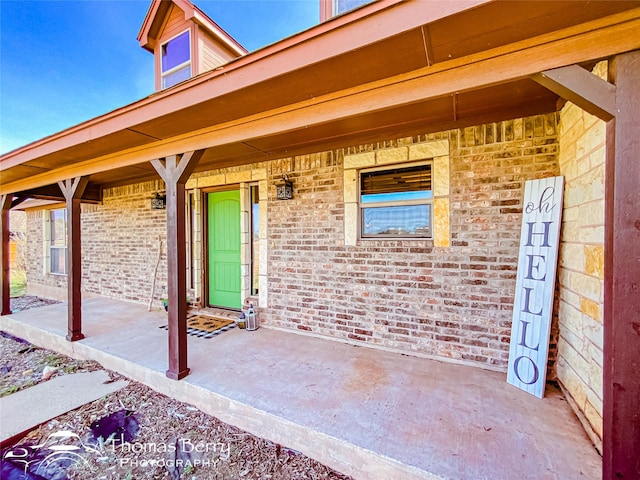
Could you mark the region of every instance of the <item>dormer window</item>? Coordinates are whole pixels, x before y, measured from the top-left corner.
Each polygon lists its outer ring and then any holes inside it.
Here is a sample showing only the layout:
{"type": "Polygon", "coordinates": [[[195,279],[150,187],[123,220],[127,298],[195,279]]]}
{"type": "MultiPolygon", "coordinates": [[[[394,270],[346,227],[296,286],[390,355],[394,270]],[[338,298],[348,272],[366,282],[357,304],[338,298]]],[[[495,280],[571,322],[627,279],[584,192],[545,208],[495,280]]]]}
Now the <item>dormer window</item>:
{"type": "Polygon", "coordinates": [[[191,78],[192,72],[190,30],[187,30],[182,33],[174,37],[161,45],[161,66],[162,88],[167,88],[190,78],[191,78]]]}
{"type": "Polygon", "coordinates": [[[355,9],[363,5],[373,2],[375,0],[320,0],[320,18],[322,22],[329,20],[331,18],[355,9]]]}
{"type": "Polygon", "coordinates": [[[168,88],[202,74],[211,71],[228,62],[248,53],[242,46],[189,0],[152,0],[144,22],[138,35],[139,45],[154,55],[154,74],[156,91],[168,88]]]}

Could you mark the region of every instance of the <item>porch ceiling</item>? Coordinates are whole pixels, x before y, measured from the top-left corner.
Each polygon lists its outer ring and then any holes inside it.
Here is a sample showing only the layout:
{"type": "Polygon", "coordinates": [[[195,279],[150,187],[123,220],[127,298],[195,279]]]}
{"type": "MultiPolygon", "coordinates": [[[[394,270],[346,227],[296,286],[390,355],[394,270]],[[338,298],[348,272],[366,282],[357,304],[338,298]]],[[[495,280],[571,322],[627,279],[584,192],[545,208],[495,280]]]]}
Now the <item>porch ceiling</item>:
{"type": "Polygon", "coordinates": [[[114,186],[157,177],[149,163],[151,159],[195,149],[208,149],[197,166],[197,171],[296,154],[389,136],[428,132],[556,110],[557,96],[527,77],[543,69],[594,60],[640,47],[640,37],[623,33],[638,31],[640,12],[637,1],[569,1],[561,2],[464,0],[458,2],[381,0],[246,56],[219,69],[115,111],[9,153],[0,157],[0,193],[15,193],[54,183],[62,178],[88,174],[92,185],[114,186]],[[584,35],[589,35],[578,54],[572,46],[584,35]],[[520,67],[514,67],[509,56],[519,54],[520,67]]]}

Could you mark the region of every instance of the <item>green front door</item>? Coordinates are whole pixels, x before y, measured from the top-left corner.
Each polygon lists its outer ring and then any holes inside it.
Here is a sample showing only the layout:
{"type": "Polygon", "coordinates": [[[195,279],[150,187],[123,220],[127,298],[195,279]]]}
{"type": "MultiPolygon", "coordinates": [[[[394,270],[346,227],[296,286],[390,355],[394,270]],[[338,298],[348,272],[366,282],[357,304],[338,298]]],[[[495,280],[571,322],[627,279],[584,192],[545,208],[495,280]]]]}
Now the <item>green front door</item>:
{"type": "Polygon", "coordinates": [[[208,217],[208,258],[209,292],[209,304],[213,306],[220,306],[234,308],[241,308],[241,235],[240,194],[239,190],[207,193],[208,217]]]}

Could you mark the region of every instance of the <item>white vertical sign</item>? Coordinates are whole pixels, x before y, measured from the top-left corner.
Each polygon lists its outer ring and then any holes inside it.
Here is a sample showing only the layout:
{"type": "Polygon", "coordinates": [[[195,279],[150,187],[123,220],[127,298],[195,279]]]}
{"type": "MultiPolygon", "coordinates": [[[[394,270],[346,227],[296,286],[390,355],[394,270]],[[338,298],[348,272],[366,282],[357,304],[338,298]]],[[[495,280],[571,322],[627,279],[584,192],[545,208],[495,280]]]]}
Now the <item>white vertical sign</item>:
{"type": "Polygon", "coordinates": [[[539,398],[543,398],[545,388],[550,329],[554,295],[561,221],[564,179],[560,176],[525,182],[522,225],[514,304],[507,379],[509,383],[539,398]]]}

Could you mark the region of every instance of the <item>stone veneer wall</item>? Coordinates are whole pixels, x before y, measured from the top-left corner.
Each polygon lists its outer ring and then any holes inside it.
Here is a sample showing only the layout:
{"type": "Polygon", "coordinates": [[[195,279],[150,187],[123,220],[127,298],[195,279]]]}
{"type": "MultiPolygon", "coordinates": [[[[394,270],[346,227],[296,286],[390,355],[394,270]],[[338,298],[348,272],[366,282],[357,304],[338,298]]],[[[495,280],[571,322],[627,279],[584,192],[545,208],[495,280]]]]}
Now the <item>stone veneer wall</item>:
{"type": "MultiPolygon", "coordinates": [[[[389,141],[194,175],[188,185],[195,189],[240,182],[259,182],[261,192],[260,311],[263,325],[430,357],[444,358],[502,371],[506,370],[517,262],[524,181],[558,174],[557,114],[551,114],[389,141]],[[378,165],[434,158],[434,240],[358,240],[357,217],[348,212],[354,199],[353,176],[361,163],[378,165]],[[278,201],[274,188],[284,172],[294,181],[294,200],[278,201]]],[[[106,190],[103,205],[83,206],[83,290],[122,299],[148,302],[157,252],[158,237],[162,238],[164,252],[165,212],[150,209],[149,202],[155,191],[163,189],[161,181],[106,190]]],[[[29,212],[30,285],[64,286],[64,277],[43,274],[43,212],[29,212]]],[[[157,285],[166,285],[166,260],[163,252],[157,285]]],[[[551,358],[553,363],[556,338],[552,338],[551,358]]],[[[156,299],[163,293],[157,288],[156,299]]]]}
{"type": "MultiPolygon", "coordinates": [[[[560,336],[558,346],[557,377],[571,397],[577,410],[583,414],[582,420],[594,431],[596,445],[602,436],[603,314],[604,269],[604,199],[606,123],[568,102],[560,112],[559,142],[560,146],[560,169],[566,180],[564,203],[563,226],[559,260],[560,295],[559,314],[559,323],[560,336]]],[[[606,79],[607,63],[602,61],[593,72],[606,79]]]]}

